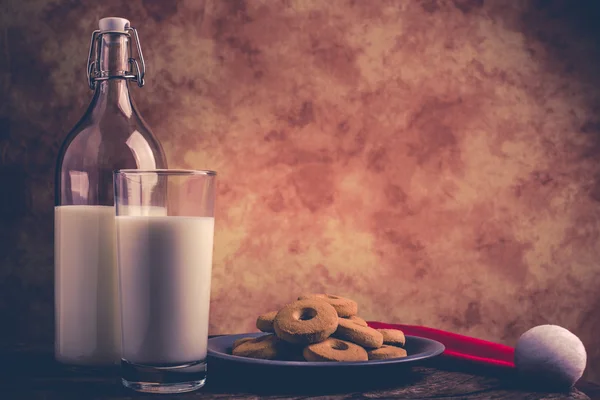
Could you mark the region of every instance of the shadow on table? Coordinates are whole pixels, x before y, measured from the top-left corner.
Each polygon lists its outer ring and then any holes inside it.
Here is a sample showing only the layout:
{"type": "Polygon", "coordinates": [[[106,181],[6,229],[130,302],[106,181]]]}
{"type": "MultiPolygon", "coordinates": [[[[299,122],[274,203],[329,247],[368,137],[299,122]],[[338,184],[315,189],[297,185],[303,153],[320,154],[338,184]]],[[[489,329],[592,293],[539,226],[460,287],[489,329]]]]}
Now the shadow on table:
{"type": "Polygon", "coordinates": [[[374,367],[339,369],[321,369],[295,368],[291,367],[281,368],[270,366],[259,366],[236,365],[218,360],[210,360],[207,384],[207,389],[212,393],[251,393],[259,395],[322,395],[348,393],[361,393],[374,390],[382,390],[413,385],[421,381],[424,377],[422,373],[407,366],[385,365],[374,367]]]}
{"type": "MultiPolygon", "coordinates": [[[[527,379],[519,376],[515,369],[494,366],[492,365],[475,365],[467,361],[450,359],[441,357],[422,362],[423,366],[434,368],[446,371],[472,374],[479,377],[484,377],[496,379],[500,381],[504,390],[509,391],[525,391],[542,395],[568,394],[573,392],[573,388],[567,383],[556,380],[550,380],[544,376],[537,378],[531,378],[527,379]]],[[[580,382],[575,387],[594,399],[600,399],[600,388],[596,385],[584,382],[580,382]]]]}
{"type": "MultiPolygon", "coordinates": [[[[419,362],[412,369],[403,364],[372,366],[364,368],[334,369],[280,368],[274,367],[238,365],[214,359],[209,360],[207,387],[195,393],[210,397],[212,393],[217,398],[227,398],[236,394],[309,396],[313,395],[358,394],[373,391],[379,392],[391,389],[401,390],[411,386],[427,386],[431,381],[432,373],[436,371],[447,371],[451,373],[466,373],[480,379],[483,386],[498,387],[507,393],[525,390],[538,393],[542,396],[569,392],[540,386],[535,382],[524,382],[518,379],[514,371],[488,369],[446,360],[440,357],[431,360],[419,362]]],[[[13,400],[56,399],[66,400],[75,399],[120,399],[156,398],[156,396],[139,394],[121,387],[119,368],[74,368],[60,365],[55,362],[51,353],[31,352],[2,353],[0,368],[0,398],[13,400]]],[[[600,398],[600,386],[589,384],[583,388],[579,383],[577,387],[593,399],[600,398]]],[[[190,398],[188,395],[167,396],[172,400],[190,398]]],[[[460,374],[450,380],[465,380],[460,374]]]]}
{"type": "MultiPolygon", "coordinates": [[[[198,392],[215,394],[219,398],[244,393],[258,395],[291,395],[302,396],[352,393],[360,393],[404,387],[417,384],[424,379],[423,373],[406,365],[385,365],[343,369],[314,369],[287,367],[237,365],[214,359],[209,359],[207,385],[198,392]]],[[[124,388],[120,383],[120,368],[83,368],[64,366],[55,362],[51,354],[37,354],[18,353],[7,357],[0,366],[0,397],[13,400],[54,399],[68,400],[75,399],[119,399],[156,398],[155,395],[140,394],[124,388]]],[[[189,398],[190,394],[168,396],[170,400],[189,398]]]]}

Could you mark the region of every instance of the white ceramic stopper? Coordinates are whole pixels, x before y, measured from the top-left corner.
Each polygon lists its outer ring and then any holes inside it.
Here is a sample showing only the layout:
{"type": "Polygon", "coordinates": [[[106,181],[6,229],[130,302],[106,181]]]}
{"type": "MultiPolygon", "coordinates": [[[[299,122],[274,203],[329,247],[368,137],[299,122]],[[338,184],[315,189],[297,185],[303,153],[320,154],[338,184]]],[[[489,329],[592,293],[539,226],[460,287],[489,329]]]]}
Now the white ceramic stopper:
{"type": "Polygon", "coordinates": [[[125,32],[126,28],[130,28],[130,21],[124,18],[116,17],[108,17],[100,19],[99,24],[99,28],[101,32],[110,31],[114,31],[125,32]]]}
{"type": "Polygon", "coordinates": [[[541,325],[530,329],[519,338],[515,350],[515,366],[521,375],[526,378],[541,380],[553,385],[572,386],[580,379],[586,367],[587,355],[584,345],[578,337],[566,329],[556,325],[541,325]]]}

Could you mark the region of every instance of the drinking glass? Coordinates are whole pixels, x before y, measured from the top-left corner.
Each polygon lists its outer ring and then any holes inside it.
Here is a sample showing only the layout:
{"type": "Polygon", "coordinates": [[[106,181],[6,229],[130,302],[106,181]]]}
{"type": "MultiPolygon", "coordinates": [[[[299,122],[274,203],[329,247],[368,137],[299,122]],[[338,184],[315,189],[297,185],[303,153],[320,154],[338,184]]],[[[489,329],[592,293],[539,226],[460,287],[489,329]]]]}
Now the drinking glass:
{"type": "Polygon", "coordinates": [[[122,380],[124,386],[140,392],[175,393],[192,391],[204,386],[206,378],[206,365],[214,228],[215,172],[195,170],[116,170],[114,180],[121,322],[122,326],[122,354],[121,358],[122,380]]]}

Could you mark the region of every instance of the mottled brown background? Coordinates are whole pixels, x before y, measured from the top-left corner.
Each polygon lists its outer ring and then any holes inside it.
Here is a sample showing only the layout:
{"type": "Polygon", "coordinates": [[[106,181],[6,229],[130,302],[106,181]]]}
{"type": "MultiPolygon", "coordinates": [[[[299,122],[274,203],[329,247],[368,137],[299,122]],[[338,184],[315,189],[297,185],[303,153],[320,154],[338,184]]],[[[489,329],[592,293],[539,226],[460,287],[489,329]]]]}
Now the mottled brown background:
{"type": "Polygon", "coordinates": [[[253,330],[254,315],[276,307],[305,291],[328,291],[356,298],[366,319],[427,325],[513,345],[523,331],[542,322],[562,325],[581,337],[590,353],[587,377],[600,382],[600,265],[600,94],[598,12],[597,1],[372,0],[150,1],[3,0],[0,28],[0,337],[5,344],[21,342],[50,343],[53,339],[53,170],[59,144],[84,111],[91,95],[84,78],[89,37],[101,16],[126,16],[139,29],[148,64],[147,87],[133,90],[140,109],[165,147],[171,167],[210,168],[220,172],[211,322],[212,333],[253,330]]]}

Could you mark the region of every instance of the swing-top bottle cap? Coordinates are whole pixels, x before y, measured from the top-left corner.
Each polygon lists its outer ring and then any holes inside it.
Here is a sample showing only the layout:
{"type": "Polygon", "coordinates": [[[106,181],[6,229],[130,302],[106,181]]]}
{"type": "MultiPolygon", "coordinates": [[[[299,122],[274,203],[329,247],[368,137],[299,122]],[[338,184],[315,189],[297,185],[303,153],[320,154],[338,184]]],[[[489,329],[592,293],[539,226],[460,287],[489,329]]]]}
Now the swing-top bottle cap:
{"type": "Polygon", "coordinates": [[[125,32],[130,26],[130,21],[124,18],[118,17],[106,17],[99,20],[99,28],[101,32],[114,31],[121,32],[125,32]]]}
{"type": "Polygon", "coordinates": [[[136,29],[130,25],[130,21],[124,18],[118,17],[106,17],[99,20],[99,29],[93,31],[91,41],[90,50],[88,55],[87,70],[88,85],[92,89],[96,88],[96,81],[111,79],[135,79],[140,87],[144,86],[144,79],[146,68],[139,40],[138,34],[136,29]],[[97,46],[100,46],[99,39],[103,34],[113,32],[115,35],[124,34],[129,36],[132,44],[137,48],[137,58],[130,56],[128,59],[131,67],[126,74],[120,74],[113,76],[106,76],[105,71],[100,71],[100,61],[97,59],[100,54],[97,46]]]}

